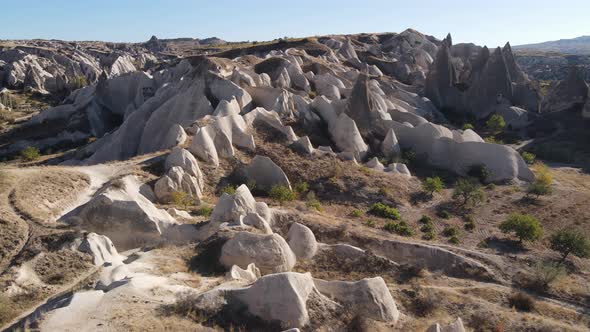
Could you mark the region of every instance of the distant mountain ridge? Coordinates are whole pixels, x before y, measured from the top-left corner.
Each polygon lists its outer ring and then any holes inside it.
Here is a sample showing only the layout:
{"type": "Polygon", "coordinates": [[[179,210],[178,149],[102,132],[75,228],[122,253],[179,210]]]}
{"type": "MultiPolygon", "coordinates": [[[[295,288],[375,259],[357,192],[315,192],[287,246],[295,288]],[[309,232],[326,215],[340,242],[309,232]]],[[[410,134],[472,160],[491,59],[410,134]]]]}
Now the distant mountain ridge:
{"type": "Polygon", "coordinates": [[[519,51],[553,52],[563,53],[563,54],[586,55],[590,54],[590,36],[581,36],[576,38],[568,39],[562,39],[554,41],[550,41],[539,43],[522,45],[514,46],[513,49],[519,51]]]}

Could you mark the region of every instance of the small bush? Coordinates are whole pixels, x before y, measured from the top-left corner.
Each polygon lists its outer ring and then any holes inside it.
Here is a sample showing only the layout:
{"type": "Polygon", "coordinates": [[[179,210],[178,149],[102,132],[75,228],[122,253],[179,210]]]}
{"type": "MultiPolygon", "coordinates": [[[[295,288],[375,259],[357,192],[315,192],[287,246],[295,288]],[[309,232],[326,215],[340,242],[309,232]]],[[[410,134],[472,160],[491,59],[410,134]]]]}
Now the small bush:
{"type": "Polygon", "coordinates": [[[210,216],[213,210],[213,207],[207,206],[201,206],[194,212],[199,216],[203,216],[207,217],[210,216]]]}
{"type": "Polygon", "coordinates": [[[551,194],[552,190],[552,188],[537,180],[533,181],[535,182],[530,183],[528,187],[527,186],[526,194],[527,196],[532,195],[536,197],[537,199],[541,196],[543,196],[551,194]]]}
{"type": "Polygon", "coordinates": [[[566,275],[566,271],[564,267],[558,263],[547,263],[539,262],[535,265],[534,274],[532,280],[529,280],[527,287],[535,289],[533,290],[543,291],[547,290],[553,282],[566,275]]]}
{"type": "Polygon", "coordinates": [[[448,243],[455,244],[459,244],[460,242],[459,237],[457,236],[451,236],[448,241],[450,242],[448,243]]]}
{"type": "Polygon", "coordinates": [[[481,165],[472,165],[469,169],[467,173],[468,176],[477,179],[482,183],[486,183],[492,174],[492,172],[484,165],[479,164],[481,165]]]}
{"type": "Polygon", "coordinates": [[[496,189],[496,185],[493,183],[491,183],[487,185],[486,188],[488,190],[492,191],[496,189]]]}
{"type": "Polygon", "coordinates": [[[510,307],[515,309],[519,311],[523,311],[528,312],[533,311],[535,307],[535,300],[530,296],[522,292],[518,292],[511,295],[508,300],[510,307]]]}
{"type": "Polygon", "coordinates": [[[401,162],[407,165],[411,165],[415,163],[417,159],[417,157],[416,152],[410,149],[405,149],[402,151],[402,155],[401,162]]]}
{"type": "Polygon", "coordinates": [[[396,223],[392,221],[385,223],[384,228],[385,230],[392,233],[395,233],[402,236],[410,236],[414,235],[414,234],[413,230],[403,221],[398,222],[400,223],[396,223]]]}
{"type": "Polygon", "coordinates": [[[525,162],[530,165],[534,164],[536,157],[536,155],[532,153],[526,151],[522,153],[522,157],[525,162]]]}
{"type": "Polygon", "coordinates": [[[186,210],[189,206],[193,204],[193,200],[192,197],[185,192],[181,191],[175,191],[171,193],[171,201],[174,205],[179,206],[181,206],[186,210]]]}
{"type": "Polygon", "coordinates": [[[277,201],[281,204],[285,203],[283,202],[292,201],[296,199],[295,194],[289,187],[282,185],[276,185],[271,188],[269,195],[273,200],[277,201]]]}
{"type": "Polygon", "coordinates": [[[437,212],[437,216],[444,219],[450,219],[451,217],[451,215],[449,211],[442,209],[438,211],[437,212]]]}
{"type": "Polygon", "coordinates": [[[445,227],[442,233],[444,236],[449,237],[458,236],[459,234],[459,230],[456,228],[452,226],[449,226],[445,227]]]}
{"type": "Polygon", "coordinates": [[[309,184],[306,182],[299,182],[295,184],[294,189],[297,193],[301,194],[305,193],[309,191],[309,184]]]}
{"type": "Polygon", "coordinates": [[[363,215],[363,211],[356,209],[352,211],[350,215],[357,218],[362,216],[363,215]]]}
{"type": "Polygon", "coordinates": [[[434,313],[437,309],[441,302],[440,298],[433,293],[429,291],[423,291],[414,298],[412,300],[412,308],[416,316],[422,317],[426,317],[434,313]]]}
{"type": "Polygon", "coordinates": [[[473,125],[469,123],[465,123],[462,127],[462,130],[474,130],[474,126],[473,125]]]}
{"type": "Polygon", "coordinates": [[[306,207],[307,205],[308,209],[312,209],[318,211],[322,211],[321,203],[320,202],[316,197],[315,193],[313,191],[309,191],[306,196],[306,207]]]}
{"type": "Polygon", "coordinates": [[[29,146],[20,151],[20,155],[23,160],[27,162],[34,161],[38,159],[41,155],[39,149],[35,147],[29,146]]]}
{"type": "Polygon", "coordinates": [[[543,234],[543,229],[541,225],[538,220],[534,217],[530,215],[526,215],[515,213],[511,215],[506,220],[499,225],[500,230],[504,233],[514,233],[518,237],[520,242],[527,241],[535,241],[541,238],[543,234]]]}
{"type": "Polygon", "coordinates": [[[504,129],[506,125],[505,121],[503,117],[497,114],[493,114],[486,122],[486,127],[490,130],[494,132],[500,132],[504,129]]]}
{"type": "Polygon", "coordinates": [[[432,222],[432,218],[428,217],[430,216],[423,215],[419,220],[420,223],[425,224],[430,223],[432,222]]]}
{"type": "Polygon", "coordinates": [[[426,223],[428,224],[424,224],[420,229],[421,231],[425,233],[434,232],[434,227],[432,223],[426,223]]]}
{"type": "Polygon", "coordinates": [[[432,231],[433,232],[428,232],[423,234],[422,238],[425,240],[429,240],[428,241],[432,240],[436,238],[436,234],[432,231]]]}
{"type": "Polygon", "coordinates": [[[247,182],[246,185],[251,192],[255,190],[256,188],[256,181],[252,180],[251,180],[247,182]]]}
{"type": "Polygon", "coordinates": [[[376,224],[374,220],[369,219],[369,220],[366,221],[366,226],[373,228],[377,225],[376,224]]]}
{"type": "Polygon", "coordinates": [[[225,193],[229,195],[234,195],[236,192],[236,187],[231,185],[226,185],[228,186],[223,187],[220,192],[221,195],[225,193]]]}
{"type": "Polygon", "coordinates": [[[386,205],[382,203],[377,203],[373,204],[368,212],[371,214],[379,217],[386,218],[394,220],[398,220],[402,219],[397,209],[394,208],[386,205]]]}
{"type": "Polygon", "coordinates": [[[462,198],[462,206],[471,205],[476,205],[486,200],[486,195],[477,179],[473,178],[464,178],[457,181],[453,194],[453,199],[462,198]]]}
{"type": "Polygon", "coordinates": [[[438,193],[441,192],[444,187],[444,185],[440,177],[429,177],[427,178],[426,178],[422,185],[423,191],[429,193],[431,197],[434,193],[438,193]]]}

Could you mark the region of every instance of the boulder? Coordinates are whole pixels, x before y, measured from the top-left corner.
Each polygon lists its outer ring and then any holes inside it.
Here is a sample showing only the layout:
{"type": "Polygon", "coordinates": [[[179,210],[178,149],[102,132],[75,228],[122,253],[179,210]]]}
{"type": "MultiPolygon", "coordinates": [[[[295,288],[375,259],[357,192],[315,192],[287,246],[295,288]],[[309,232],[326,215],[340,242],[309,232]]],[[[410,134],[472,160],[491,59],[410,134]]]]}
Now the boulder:
{"type": "Polygon", "coordinates": [[[407,177],[411,177],[411,173],[405,164],[401,163],[391,163],[385,171],[390,172],[402,175],[407,177]]]}
{"type": "Polygon", "coordinates": [[[235,194],[231,195],[224,193],[220,198],[212,213],[210,218],[212,221],[234,223],[240,221],[242,217],[250,213],[257,213],[257,203],[246,185],[242,185],[237,188],[235,194]]]}
{"type": "Polygon", "coordinates": [[[383,171],[385,170],[385,166],[381,163],[377,157],[374,157],[365,164],[365,166],[371,169],[377,170],[379,171],[383,171]]]}
{"type": "Polygon", "coordinates": [[[192,217],[187,211],[179,210],[175,208],[170,208],[166,211],[173,217],[183,219],[192,219],[192,217]]]}
{"type": "Polygon", "coordinates": [[[362,317],[380,321],[396,323],[399,318],[400,314],[385,282],[381,277],[362,279],[356,282],[342,281],[326,281],[319,279],[314,279],[315,285],[320,293],[348,308],[354,308],[355,313],[362,317]]]}
{"type": "Polygon", "coordinates": [[[230,268],[235,265],[245,268],[253,262],[259,268],[262,274],[265,274],[290,271],[295,264],[296,258],[286,241],[278,234],[265,235],[246,232],[240,232],[224,244],[221,251],[220,262],[223,266],[230,268]]]}
{"type": "Polygon", "coordinates": [[[231,280],[237,280],[244,281],[248,283],[252,283],[262,276],[261,275],[260,270],[252,263],[245,269],[240,268],[240,267],[235,265],[231,267],[230,271],[228,271],[226,277],[231,280]]]}
{"type": "Polygon", "coordinates": [[[178,166],[170,168],[166,175],[159,179],[154,186],[154,193],[158,201],[165,203],[171,202],[173,192],[183,192],[194,199],[199,202],[202,195],[202,190],[197,178],[184,171],[184,169],[178,166]]]}
{"type": "Polygon", "coordinates": [[[179,147],[175,147],[168,156],[165,161],[165,167],[166,171],[172,168],[177,166],[182,168],[185,172],[192,176],[196,178],[199,184],[203,184],[203,177],[202,173],[194,156],[188,151],[179,147]]]}
{"type": "Polygon", "coordinates": [[[93,264],[97,266],[101,266],[107,263],[113,264],[122,262],[126,257],[119,254],[112,242],[108,237],[94,233],[89,233],[84,236],[84,238],[75,242],[74,247],[79,251],[90,254],[93,259],[93,264]]]}
{"type": "Polygon", "coordinates": [[[312,155],[314,151],[314,149],[308,136],[303,136],[296,141],[292,144],[290,146],[292,149],[299,153],[306,155],[312,155]]]}
{"type": "Polygon", "coordinates": [[[291,272],[267,275],[259,279],[251,286],[245,289],[234,291],[231,297],[234,297],[244,304],[250,314],[252,314],[268,322],[278,321],[283,328],[296,328],[306,326],[309,322],[309,314],[307,308],[307,302],[309,298],[315,290],[313,279],[309,273],[303,274],[291,272]]]}
{"type": "Polygon", "coordinates": [[[391,159],[398,158],[401,154],[401,149],[397,137],[392,127],[387,132],[387,134],[381,145],[381,151],[386,158],[391,159]]]}
{"type": "Polygon", "coordinates": [[[272,234],[273,232],[267,221],[263,218],[257,213],[249,213],[245,216],[244,216],[242,221],[241,222],[245,225],[251,226],[262,231],[265,234],[272,234]]]}
{"type": "Polygon", "coordinates": [[[341,113],[333,123],[329,125],[330,134],[335,145],[343,152],[351,152],[354,156],[355,159],[360,160],[364,159],[369,150],[368,145],[364,142],[360,132],[359,131],[354,120],[344,113],[341,113]]]}
{"type": "Polygon", "coordinates": [[[188,138],[186,133],[182,126],[176,124],[169,128],[168,134],[164,137],[163,141],[162,146],[171,147],[172,147],[184,144],[184,143],[187,139],[188,138]]]}
{"type": "Polygon", "coordinates": [[[589,86],[585,81],[582,73],[577,66],[572,66],[569,74],[567,78],[553,85],[549,90],[548,94],[543,101],[541,108],[541,112],[555,112],[564,111],[579,106],[583,106],[588,98],[589,92],[589,86]]]}
{"type": "Polygon", "coordinates": [[[239,173],[246,181],[246,183],[250,182],[254,182],[257,190],[262,190],[268,192],[275,186],[279,185],[288,187],[291,190],[291,186],[289,180],[283,170],[269,158],[265,156],[256,155],[248,165],[242,168],[239,173]]]}
{"type": "Polygon", "coordinates": [[[151,202],[140,193],[141,184],[135,176],[129,175],[113,182],[99,191],[86,203],[61,218],[68,223],[73,223],[82,228],[90,231],[99,232],[110,238],[117,247],[125,249],[133,248],[140,243],[153,243],[159,240],[164,230],[172,225],[176,224],[176,220],[164,210],[156,208],[151,202]]]}
{"type": "Polygon", "coordinates": [[[318,249],[318,245],[315,236],[312,231],[308,227],[298,223],[293,223],[291,226],[287,235],[287,241],[291,249],[297,258],[307,260],[312,258],[316,253],[318,249]]]}

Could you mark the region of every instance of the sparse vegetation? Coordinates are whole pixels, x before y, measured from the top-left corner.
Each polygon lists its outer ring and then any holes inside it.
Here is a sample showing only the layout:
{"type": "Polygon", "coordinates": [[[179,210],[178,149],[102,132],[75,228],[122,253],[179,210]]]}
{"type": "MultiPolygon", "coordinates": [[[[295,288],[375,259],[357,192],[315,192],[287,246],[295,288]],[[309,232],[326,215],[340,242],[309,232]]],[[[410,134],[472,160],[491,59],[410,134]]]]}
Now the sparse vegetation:
{"type": "Polygon", "coordinates": [[[530,165],[534,164],[536,157],[536,155],[532,153],[524,151],[521,155],[523,159],[526,163],[530,165]]]}
{"type": "Polygon", "coordinates": [[[552,185],[553,179],[551,174],[548,168],[544,165],[538,164],[535,168],[536,177],[534,182],[530,183],[527,189],[527,196],[532,195],[536,196],[538,200],[539,196],[551,194],[552,190],[552,185]]]}
{"type": "Polygon", "coordinates": [[[447,237],[455,237],[459,235],[459,230],[456,228],[452,226],[448,226],[444,228],[442,234],[447,237]]]}
{"type": "Polygon", "coordinates": [[[309,191],[306,196],[306,207],[307,205],[308,209],[312,209],[318,211],[322,211],[321,203],[320,202],[316,197],[315,193],[313,191],[309,191]]]}
{"type": "Polygon", "coordinates": [[[21,149],[20,155],[23,160],[24,161],[29,162],[34,161],[40,158],[41,155],[39,149],[35,147],[29,146],[22,150],[21,149]]]}
{"type": "Polygon", "coordinates": [[[566,275],[566,271],[564,267],[558,263],[554,263],[538,262],[535,266],[533,275],[531,280],[526,280],[526,286],[535,290],[544,291],[548,289],[553,282],[566,275]]]}
{"type": "Polygon", "coordinates": [[[508,217],[508,219],[501,223],[499,227],[503,233],[513,233],[518,238],[520,243],[524,241],[528,241],[533,242],[538,240],[542,237],[543,233],[543,229],[539,221],[533,216],[524,214],[514,213],[508,217]]]}
{"type": "Polygon", "coordinates": [[[422,185],[423,190],[427,193],[432,197],[435,194],[433,193],[437,193],[441,192],[444,187],[443,181],[442,181],[440,177],[429,177],[427,178],[426,178],[422,185]]]}
{"type": "Polygon", "coordinates": [[[424,233],[422,237],[425,240],[429,240],[427,241],[434,240],[436,237],[436,235],[433,230],[432,232],[428,232],[424,233]]]}
{"type": "Polygon", "coordinates": [[[370,219],[366,221],[366,226],[373,228],[377,225],[376,224],[374,220],[370,219]]]}
{"type": "Polygon", "coordinates": [[[358,218],[362,216],[363,215],[363,211],[356,209],[352,211],[350,215],[353,217],[358,218]]]}
{"type": "Polygon", "coordinates": [[[459,244],[460,242],[460,240],[458,236],[454,235],[455,236],[451,236],[448,241],[450,242],[448,243],[455,244],[459,244]]]}
{"type": "Polygon", "coordinates": [[[432,222],[432,218],[428,217],[430,216],[423,215],[419,220],[419,222],[423,224],[427,224],[432,222]]]}
{"type": "Polygon", "coordinates": [[[478,165],[472,165],[469,169],[467,175],[472,178],[478,179],[480,183],[487,183],[488,179],[491,177],[492,173],[486,166],[481,164],[476,164],[478,165]]]}
{"type": "Polygon", "coordinates": [[[230,195],[234,195],[236,192],[236,187],[231,185],[226,185],[228,186],[223,187],[220,192],[221,195],[226,194],[230,195]]]}
{"type": "Polygon", "coordinates": [[[563,229],[551,235],[550,240],[550,248],[562,255],[559,262],[560,265],[565,261],[570,254],[580,258],[586,258],[590,257],[590,239],[579,230],[563,229]]]}
{"type": "Polygon", "coordinates": [[[385,230],[392,233],[395,233],[402,236],[410,236],[414,235],[414,232],[405,221],[401,221],[397,223],[392,221],[385,223],[384,228],[385,230]]]}
{"type": "Polygon", "coordinates": [[[182,206],[185,210],[189,207],[188,206],[192,205],[194,201],[192,197],[190,195],[185,192],[181,191],[175,191],[171,193],[171,201],[174,205],[178,206],[182,206]]]}
{"type": "Polygon", "coordinates": [[[294,187],[295,192],[301,195],[302,194],[307,193],[309,190],[309,185],[307,182],[303,181],[299,182],[297,182],[294,187]]]}
{"type": "Polygon", "coordinates": [[[530,296],[522,292],[518,292],[513,294],[509,297],[508,302],[510,307],[520,311],[529,312],[533,311],[535,308],[535,300],[530,296]]]}
{"type": "Polygon", "coordinates": [[[443,219],[449,219],[451,218],[451,214],[448,210],[442,209],[441,209],[437,211],[437,216],[443,219]]]}
{"type": "Polygon", "coordinates": [[[276,185],[271,188],[271,189],[269,193],[269,196],[274,200],[282,204],[286,202],[295,200],[296,197],[294,192],[288,187],[283,185],[276,185]]]}
{"type": "Polygon", "coordinates": [[[210,216],[213,210],[213,207],[204,205],[200,207],[194,212],[199,216],[203,216],[206,217],[210,216]]]}
{"type": "Polygon", "coordinates": [[[382,203],[376,203],[371,206],[371,207],[368,212],[369,213],[376,216],[389,219],[395,220],[399,220],[401,219],[401,215],[400,215],[398,210],[392,207],[386,205],[382,203]]]}
{"type": "Polygon", "coordinates": [[[485,201],[486,195],[482,188],[481,184],[476,179],[472,178],[464,178],[457,181],[453,194],[453,199],[462,198],[462,206],[474,206],[485,201]]]}
{"type": "Polygon", "coordinates": [[[431,223],[425,223],[420,229],[422,232],[427,233],[434,232],[434,225],[431,223]]]}
{"type": "Polygon", "coordinates": [[[474,126],[470,123],[466,123],[462,126],[462,130],[474,130],[474,126]]]}
{"type": "Polygon", "coordinates": [[[497,133],[503,131],[506,126],[506,123],[503,117],[497,114],[493,114],[486,122],[486,127],[491,131],[497,133]]]}

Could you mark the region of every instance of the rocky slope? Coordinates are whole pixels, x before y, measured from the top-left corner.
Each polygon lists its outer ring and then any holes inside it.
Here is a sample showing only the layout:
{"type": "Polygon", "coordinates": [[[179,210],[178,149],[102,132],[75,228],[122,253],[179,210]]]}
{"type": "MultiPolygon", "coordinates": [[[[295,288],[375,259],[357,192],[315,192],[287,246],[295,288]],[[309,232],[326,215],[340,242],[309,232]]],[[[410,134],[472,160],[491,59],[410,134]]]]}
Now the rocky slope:
{"type": "MultiPolygon", "coordinates": [[[[39,160],[37,166],[13,160],[0,181],[0,222],[9,233],[0,237],[2,252],[0,259],[0,321],[7,330],[37,328],[42,331],[67,330],[247,330],[406,331],[525,330],[584,330],[590,325],[581,289],[573,286],[562,292],[533,293],[520,283],[534,271],[530,259],[552,259],[545,249],[533,246],[530,253],[507,254],[487,224],[497,223],[505,208],[525,203],[499,193],[523,187],[536,177],[519,153],[508,145],[486,142],[474,129],[457,127],[450,117],[457,113],[483,121],[493,114],[503,114],[513,131],[527,127],[540,108],[553,115],[586,105],[587,85],[576,73],[554,87],[548,101],[541,101],[535,85],[517,65],[509,44],[494,51],[470,44],[453,45],[450,35],[443,41],[408,29],[402,33],[339,35],[247,45],[219,50],[214,54],[169,59],[156,66],[136,66],[127,73],[116,65],[104,70],[86,86],[75,90],[59,105],[43,111],[4,134],[0,154],[11,159],[28,146],[44,152],[68,149],[39,160]],[[447,190],[425,200],[419,186],[422,175],[440,174],[450,183],[481,169],[489,194],[499,196],[476,211],[454,204],[447,190]],[[412,229],[421,215],[440,215],[443,208],[449,220],[429,226],[441,236],[472,213],[481,212],[483,233],[468,231],[464,244],[420,237],[412,229]],[[511,292],[524,292],[535,299],[538,308],[529,313],[515,312],[507,303],[511,292]],[[484,234],[490,246],[477,249],[484,234]],[[359,223],[366,210],[371,219],[359,223]]],[[[185,43],[184,50],[208,43],[218,48],[219,40],[188,40],[163,41],[153,38],[145,44],[121,47],[131,54],[155,54],[156,59],[174,50],[170,43],[185,43]]],[[[586,284],[588,260],[573,260],[572,284],[586,284]]],[[[50,93],[51,76],[44,75],[37,92],[50,93]]],[[[585,192],[576,199],[560,195],[560,203],[580,204],[587,197],[585,192]]],[[[560,205],[552,203],[538,210],[552,215],[560,205]]],[[[573,218],[586,218],[585,212],[576,212],[573,218]]],[[[65,54],[78,54],[75,49],[65,48],[65,54]]]]}

